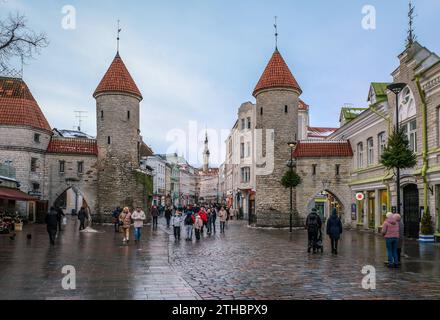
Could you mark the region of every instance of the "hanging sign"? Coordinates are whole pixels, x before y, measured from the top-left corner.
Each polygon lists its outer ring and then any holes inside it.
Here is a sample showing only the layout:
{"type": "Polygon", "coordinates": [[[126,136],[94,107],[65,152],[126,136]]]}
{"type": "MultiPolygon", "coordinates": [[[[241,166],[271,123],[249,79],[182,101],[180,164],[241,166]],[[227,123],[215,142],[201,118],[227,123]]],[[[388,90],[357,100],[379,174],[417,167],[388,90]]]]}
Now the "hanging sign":
{"type": "Polygon", "coordinates": [[[357,193],[356,196],[356,200],[360,201],[364,200],[364,194],[362,193],[357,193]]]}

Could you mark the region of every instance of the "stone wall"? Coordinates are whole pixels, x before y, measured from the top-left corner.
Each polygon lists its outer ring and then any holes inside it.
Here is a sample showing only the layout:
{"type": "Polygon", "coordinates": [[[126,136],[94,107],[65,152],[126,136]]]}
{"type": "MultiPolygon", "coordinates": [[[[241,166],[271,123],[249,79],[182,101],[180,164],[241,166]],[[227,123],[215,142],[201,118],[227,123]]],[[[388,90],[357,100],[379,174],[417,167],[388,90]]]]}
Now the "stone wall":
{"type": "MultiPolygon", "coordinates": [[[[284,227],[289,225],[290,197],[290,191],[282,186],[281,180],[288,168],[286,164],[290,159],[290,148],[287,144],[296,139],[297,135],[298,113],[298,93],[292,90],[275,89],[260,92],[256,98],[256,117],[257,119],[256,130],[263,129],[261,138],[256,141],[257,147],[256,200],[255,204],[256,208],[257,225],[265,227],[269,226],[276,227],[284,227]],[[272,139],[274,148],[266,148],[266,139],[272,139]],[[258,164],[258,155],[260,151],[265,160],[263,164],[258,164]],[[275,134],[266,136],[266,129],[272,129],[275,134]],[[261,167],[266,167],[267,171],[262,175],[261,167]],[[287,114],[285,111],[285,106],[287,106],[287,114]],[[273,170],[271,170],[271,164],[273,164],[273,170]]],[[[295,203],[296,197],[294,193],[293,198],[295,203]]],[[[295,209],[296,204],[292,205],[295,209]]]]}

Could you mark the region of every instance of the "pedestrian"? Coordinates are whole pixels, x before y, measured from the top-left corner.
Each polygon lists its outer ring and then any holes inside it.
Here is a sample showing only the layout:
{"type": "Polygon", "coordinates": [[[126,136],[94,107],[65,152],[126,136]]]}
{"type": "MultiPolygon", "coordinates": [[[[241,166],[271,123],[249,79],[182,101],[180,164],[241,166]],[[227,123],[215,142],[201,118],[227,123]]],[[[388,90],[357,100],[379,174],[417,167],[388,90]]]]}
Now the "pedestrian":
{"type": "Polygon", "coordinates": [[[214,206],[212,209],[212,229],[215,235],[216,231],[216,223],[218,207],[214,206]]]}
{"type": "Polygon", "coordinates": [[[153,221],[153,230],[157,230],[158,223],[158,219],[159,215],[160,214],[158,209],[157,206],[154,205],[151,210],[151,214],[153,221]]]}
{"type": "Polygon", "coordinates": [[[80,211],[78,213],[78,219],[80,220],[80,224],[79,231],[84,230],[85,228],[85,222],[87,215],[86,209],[83,207],[81,207],[80,211]]]}
{"type": "Polygon", "coordinates": [[[186,216],[184,222],[185,227],[186,231],[186,241],[192,241],[192,235],[193,227],[195,220],[194,215],[193,217],[193,212],[191,208],[190,208],[185,212],[186,216]]]}
{"type": "Polygon", "coordinates": [[[225,233],[225,225],[227,220],[227,216],[228,216],[227,212],[224,207],[221,207],[221,210],[219,211],[220,227],[220,233],[225,233]]]}
{"type": "Polygon", "coordinates": [[[63,211],[60,207],[56,207],[57,217],[58,231],[62,231],[62,222],[64,216],[65,218],[65,215],[63,211]]]}
{"type": "Polygon", "coordinates": [[[122,223],[123,233],[124,235],[123,242],[129,242],[130,231],[131,221],[131,212],[130,212],[128,207],[125,207],[119,217],[119,219],[122,223]]]}
{"type": "Polygon", "coordinates": [[[388,268],[398,268],[398,261],[397,250],[399,238],[399,225],[393,217],[393,213],[389,212],[386,216],[386,219],[382,227],[382,233],[385,238],[386,242],[386,246],[388,258],[388,268]]]}
{"type": "Polygon", "coordinates": [[[212,234],[212,226],[213,212],[212,214],[213,209],[212,208],[208,208],[207,211],[207,216],[208,220],[207,225],[207,234],[210,235],[212,234]]]}
{"type": "Polygon", "coordinates": [[[141,231],[143,227],[144,221],[146,218],[146,216],[144,212],[141,207],[137,207],[135,211],[133,213],[131,217],[133,219],[134,223],[134,227],[135,243],[139,242],[141,238],[141,231]]]}
{"type": "Polygon", "coordinates": [[[169,206],[167,206],[165,210],[165,215],[167,226],[167,228],[170,228],[170,223],[172,215],[172,208],[169,206]]]}
{"type": "Polygon", "coordinates": [[[55,246],[55,239],[57,232],[58,221],[57,218],[57,210],[52,206],[47,214],[45,218],[45,222],[47,226],[47,231],[49,235],[50,244],[55,246]]]}
{"type": "Polygon", "coordinates": [[[200,240],[201,236],[201,234],[203,226],[203,221],[200,215],[200,213],[196,213],[195,218],[194,227],[196,240],[200,240]]]}
{"type": "Polygon", "coordinates": [[[316,208],[312,208],[311,213],[307,216],[306,223],[306,228],[308,232],[308,248],[307,252],[310,253],[313,248],[313,253],[316,253],[317,249],[317,243],[318,235],[322,227],[322,223],[320,218],[318,214],[317,215],[317,210],[316,208]]]}
{"type": "Polygon", "coordinates": [[[172,224],[174,231],[174,237],[176,241],[179,241],[180,239],[181,233],[182,215],[182,207],[181,209],[180,207],[175,210],[175,213],[172,218],[172,224]]]}
{"type": "Polygon", "coordinates": [[[394,216],[393,216],[399,226],[399,237],[397,249],[397,259],[399,266],[401,263],[401,258],[403,245],[404,237],[404,225],[401,218],[400,214],[394,214],[394,216]]]}
{"type": "Polygon", "coordinates": [[[207,226],[208,220],[207,211],[206,213],[205,207],[202,207],[199,212],[199,215],[202,221],[201,234],[203,237],[205,226],[207,226]]]}
{"type": "Polygon", "coordinates": [[[332,254],[338,255],[337,254],[338,246],[338,242],[343,231],[342,224],[342,223],[339,217],[338,217],[336,208],[332,208],[332,213],[327,222],[327,234],[330,238],[331,242],[332,254]]]}
{"type": "Polygon", "coordinates": [[[121,213],[122,209],[119,207],[118,207],[113,211],[112,216],[112,218],[114,226],[115,233],[119,233],[120,231],[120,224],[119,217],[121,213]]]}

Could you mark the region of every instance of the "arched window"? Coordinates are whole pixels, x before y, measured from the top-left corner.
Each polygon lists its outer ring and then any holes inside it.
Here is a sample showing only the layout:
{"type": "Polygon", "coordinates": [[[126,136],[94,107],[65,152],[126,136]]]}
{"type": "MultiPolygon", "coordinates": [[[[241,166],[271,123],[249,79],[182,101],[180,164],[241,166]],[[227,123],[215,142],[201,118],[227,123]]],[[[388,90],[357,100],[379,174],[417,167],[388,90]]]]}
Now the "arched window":
{"type": "Polygon", "coordinates": [[[406,122],[406,120],[411,118],[415,116],[416,114],[416,108],[415,99],[413,94],[409,86],[406,86],[399,95],[399,121],[402,122],[406,122]]]}

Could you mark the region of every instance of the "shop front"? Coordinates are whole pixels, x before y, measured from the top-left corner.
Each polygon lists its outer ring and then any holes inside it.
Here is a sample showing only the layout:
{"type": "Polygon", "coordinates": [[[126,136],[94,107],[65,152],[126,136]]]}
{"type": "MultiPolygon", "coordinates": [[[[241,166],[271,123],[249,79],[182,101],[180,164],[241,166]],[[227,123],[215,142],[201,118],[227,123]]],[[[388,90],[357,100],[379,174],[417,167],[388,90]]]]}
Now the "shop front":
{"type": "Polygon", "coordinates": [[[0,187],[0,233],[8,233],[13,230],[20,231],[22,227],[24,221],[28,222],[29,218],[28,211],[24,212],[17,212],[18,202],[33,203],[33,205],[26,205],[25,208],[35,208],[35,203],[38,199],[31,196],[17,189],[4,187],[0,187]]]}

